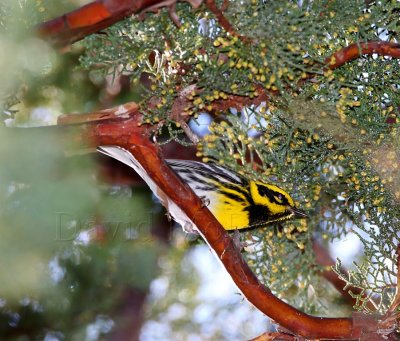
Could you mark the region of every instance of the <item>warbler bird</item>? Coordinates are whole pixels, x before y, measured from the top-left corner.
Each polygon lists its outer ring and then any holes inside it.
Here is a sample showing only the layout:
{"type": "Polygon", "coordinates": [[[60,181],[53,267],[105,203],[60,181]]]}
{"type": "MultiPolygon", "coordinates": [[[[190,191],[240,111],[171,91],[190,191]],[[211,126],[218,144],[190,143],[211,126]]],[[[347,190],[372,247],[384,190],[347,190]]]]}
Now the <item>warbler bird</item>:
{"type": "MultiPolygon", "coordinates": [[[[282,221],[293,218],[302,218],[307,216],[305,212],[295,207],[294,202],[290,195],[278,186],[248,179],[222,166],[194,161],[175,160],[166,160],[168,165],[179,175],[182,180],[188,184],[197,196],[201,198],[207,207],[226,230],[237,230],[258,227],[264,227],[269,223],[282,221]]],[[[116,159],[133,168],[143,179],[177,222],[181,224],[185,231],[194,233],[197,229],[194,224],[186,215],[154,182],[130,152],[118,146],[102,146],[97,148],[99,152],[116,159]]]]}

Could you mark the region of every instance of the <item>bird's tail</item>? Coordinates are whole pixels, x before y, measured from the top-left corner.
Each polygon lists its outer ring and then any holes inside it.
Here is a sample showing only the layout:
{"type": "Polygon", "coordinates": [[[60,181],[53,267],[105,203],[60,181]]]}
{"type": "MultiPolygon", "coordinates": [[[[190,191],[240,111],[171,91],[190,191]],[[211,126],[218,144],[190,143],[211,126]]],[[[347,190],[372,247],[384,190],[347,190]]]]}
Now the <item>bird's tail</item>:
{"type": "Polygon", "coordinates": [[[111,157],[127,165],[134,169],[141,175],[139,169],[143,170],[144,171],[141,165],[140,164],[133,156],[130,152],[123,148],[118,146],[100,146],[96,149],[101,153],[111,157]]]}
{"type": "Polygon", "coordinates": [[[127,165],[135,170],[148,185],[157,198],[161,201],[162,204],[176,221],[188,232],[193,232],[197,230],[197,229],[193,223],[181,209],[160,189],[148,175],[144,168],[142,166],[129,151],[125,149],[118,146],[101,146],[96,149],[101,153],[111,157],[127,165]]]}

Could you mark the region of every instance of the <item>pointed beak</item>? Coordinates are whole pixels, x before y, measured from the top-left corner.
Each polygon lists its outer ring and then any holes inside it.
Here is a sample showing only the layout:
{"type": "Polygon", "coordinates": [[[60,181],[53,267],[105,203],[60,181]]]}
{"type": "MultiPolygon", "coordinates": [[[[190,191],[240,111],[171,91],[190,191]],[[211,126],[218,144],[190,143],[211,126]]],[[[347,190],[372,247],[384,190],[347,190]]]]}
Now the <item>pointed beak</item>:
{"type": "Polygon", "coordinates": [[[294,214],[295,219],[296,218],[305,218],[309,216],[302,210],[294,207],[288,207],[288,210],[293,214],[294,214]]]}

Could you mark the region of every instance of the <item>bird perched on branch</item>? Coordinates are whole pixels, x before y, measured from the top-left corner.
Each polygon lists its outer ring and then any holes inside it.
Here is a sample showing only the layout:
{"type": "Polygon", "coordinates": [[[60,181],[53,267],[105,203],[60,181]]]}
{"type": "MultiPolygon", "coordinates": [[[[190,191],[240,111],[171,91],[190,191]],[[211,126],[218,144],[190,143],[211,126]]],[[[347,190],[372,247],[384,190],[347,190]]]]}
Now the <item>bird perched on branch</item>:
{"type": "MultiPolygon", "coordinates": [[[[295,207],[294,201],[289,194],[277,186],[247,179],[239,174],[219,165],[186,160],[166,160],[167,164],[178,174],[183,181],[187,183],[213,214],[223,227],[227,230],[239,230],[249,228],[264,227],[270,223],[283,221],[293,218],[302,218],[307,216],[305,212],[295,207]]],[[[182,225],[183,229],[188,232],[195,232],[195,226],[182,210],[174,203],[166,195],[154,182],[148,175],[144,169],[129,151],[118,146],[102,146],[97,148],[99,152],[118,160],[131,167],[138,173],[149,186],[153,192],[161,201],[173,218],[182,225]]]]}

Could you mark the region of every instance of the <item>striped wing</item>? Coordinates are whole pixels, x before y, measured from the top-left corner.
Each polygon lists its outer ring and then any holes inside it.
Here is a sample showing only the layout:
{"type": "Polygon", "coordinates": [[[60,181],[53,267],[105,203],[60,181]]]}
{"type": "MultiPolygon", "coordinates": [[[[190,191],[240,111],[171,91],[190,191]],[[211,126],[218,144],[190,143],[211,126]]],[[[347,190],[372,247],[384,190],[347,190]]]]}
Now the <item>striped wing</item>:
{"type": "MultiPolygon", "coordinates": [[[[201,162],[182,160],[166,160],[169,165],[192,189],[198,196],[208,203],[208,207],[224,228],[228,230],[247,227],[250,225],[249,213],[248,208],[251,201],[246,180],[235,173],[219,165],[201,163],[201,162]]],[[[118,160],[134,169],[143,179],[172,216],[186,231],[191,232],[198,229],[186,215],[152,180],[140,164],[129,151],[117,146],[100,146],[97,150],[102,153],[118,160]]]]}
{"type": "Polygon", "coordinates": [[[199,181],[201,182],[205,179],[210,179],[217,182],[222,183],[230,183],[238,185],[244,185],[244,179],[237,174],[231,171],[224,167],[218,165],[212,164],[207,164],[195,161],[186,160],[182,160],[168,159],[167,162],[170,167],[182,177],[187,183],[199,181]]]}
{"type": "Polygon", "coordinates": [[[185,160],[166,160],[169,165],[192,189],[198,196],[208,203],[208,207],[221,224],[228,230],[247,227],[249,226],[249,213],[247,208],[250,204],[250,200],[247,181],[239,175],[231,171],[224,167],[217,165],[185,160]]]}

